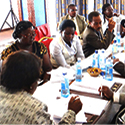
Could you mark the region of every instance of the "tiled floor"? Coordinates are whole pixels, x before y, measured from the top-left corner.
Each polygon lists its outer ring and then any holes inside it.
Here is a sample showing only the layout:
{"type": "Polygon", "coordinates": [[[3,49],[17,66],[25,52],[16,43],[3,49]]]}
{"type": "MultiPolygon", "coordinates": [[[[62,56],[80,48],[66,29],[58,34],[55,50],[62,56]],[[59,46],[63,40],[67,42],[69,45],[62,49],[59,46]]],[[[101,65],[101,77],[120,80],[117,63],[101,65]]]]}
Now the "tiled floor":
{"type": "Polygon", "coordinates": [[[12,36],[13,30],[14,29],[12,29],[5,31],[1,31],[0,34],[0,54],[1,52],[1,51],[9,45],[12,44],[13,41],[15,41],[12,36]]]}

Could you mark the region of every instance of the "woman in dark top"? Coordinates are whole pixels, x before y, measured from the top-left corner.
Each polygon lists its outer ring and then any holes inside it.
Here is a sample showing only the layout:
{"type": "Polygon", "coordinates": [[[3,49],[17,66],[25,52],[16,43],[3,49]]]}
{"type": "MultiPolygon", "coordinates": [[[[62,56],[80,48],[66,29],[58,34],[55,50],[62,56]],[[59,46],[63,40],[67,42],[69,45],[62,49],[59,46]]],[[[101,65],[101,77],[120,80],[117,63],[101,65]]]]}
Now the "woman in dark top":
{"type": "Polygon", "coordinates": [[[43,64],[42,68],[41,69],[41,79],[48,79],[46,73],[47,72],[51,71],[52,69],[52,67],[49,57],[47,50],[47,49],[44,44],[40,43],[39,43],[36,41],[34,41],[35,36],[36,36],[35,32],[35,28],[31,22],[27,21],[20,21],[16,26],[14,31],[13,34],[12,33],[14,39],[16,39],[15,43],[14,43],[10,46],[4,50],[2,51],[1,55],[1,59],[4,60],[7,56],[13,52],[17,51],[22,49],[25,50],[29,51],[33,53],[39,57],[40,57],[43,64]],[[45,78],[43,77],[44,75],[45,77],[45,78]]]}

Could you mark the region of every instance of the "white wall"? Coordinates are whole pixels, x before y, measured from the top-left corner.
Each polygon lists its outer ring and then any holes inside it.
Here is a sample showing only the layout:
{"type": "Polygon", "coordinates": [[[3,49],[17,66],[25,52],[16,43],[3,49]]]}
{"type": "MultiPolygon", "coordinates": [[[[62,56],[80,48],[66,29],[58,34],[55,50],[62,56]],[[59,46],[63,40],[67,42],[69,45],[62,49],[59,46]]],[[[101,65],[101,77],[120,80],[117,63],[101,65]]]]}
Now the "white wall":
{"type": "MultiPolygon", "coordinates": [[[[8,13],[9,13],[10,9],[10,0],[0,0],[0,29],[1,27],[4,22],[5,18],[6,18],[8,13]]],[[[14,12],[18,19],[19,19],[18,12],[17,0],[12,0],[12,7],[14,12]]],[[[7,19],[7,22],[12,26],[11,14],[10,13],[7,19]]],[[[6,22],[2,29],[10,28],[9,27],[6,22]]]]}
{"type": "Polygon", "coordinates": [[[94,11],[94,0],[88,0],[88,5],[89,3],[88,8],[88,14],[93,11],[94,11]]]}
{"type": "Polygon", "coordinates": [[[56,3],[55,2],[57,1],[53,0],[46,0],[46,4],[47,16],[47,21],[49,25],[51,33],[51,35],[56,35],[57,30],[56,32],[57,25],[56,22],[56,3]]]}

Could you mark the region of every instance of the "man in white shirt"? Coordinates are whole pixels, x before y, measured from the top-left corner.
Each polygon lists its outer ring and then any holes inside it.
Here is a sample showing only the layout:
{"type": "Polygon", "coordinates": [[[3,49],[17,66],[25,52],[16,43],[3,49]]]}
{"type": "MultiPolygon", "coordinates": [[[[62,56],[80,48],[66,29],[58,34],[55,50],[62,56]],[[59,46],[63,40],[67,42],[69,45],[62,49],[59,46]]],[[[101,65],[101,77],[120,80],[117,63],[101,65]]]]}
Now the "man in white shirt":
{"type": "Polygon", "coordinates": [[[107,29],[109,20],[111,18],[113,18],[113,21],[117,22],[116,23],[114,30],[115,37],[116,36],[118,32],[120,35],[120,23],[123,18],[125,18],[125,16],[122,15],[117,13],[114,13],[114,10],[111,4],[107,3],[108,4],[104,4],[102,8],[103,20],[102,27],[104,34],[106,29],[107,29]]]}
{"type": "Polygon", "coordinates": [[[59,26],[63,20],[68,19],[72,20],[75,24],[76,26],[76,31],[80,39],[84,38],[82,36],[84,30],[87,25],[86,20],[85,22],[85,17],[78,14],[77,13],[77,9],[76,5],[72,4],[71,3],[68,7],[68,14],[64,15],[66,16],[61,17],[60,21],[59,22],[59,26]]]}

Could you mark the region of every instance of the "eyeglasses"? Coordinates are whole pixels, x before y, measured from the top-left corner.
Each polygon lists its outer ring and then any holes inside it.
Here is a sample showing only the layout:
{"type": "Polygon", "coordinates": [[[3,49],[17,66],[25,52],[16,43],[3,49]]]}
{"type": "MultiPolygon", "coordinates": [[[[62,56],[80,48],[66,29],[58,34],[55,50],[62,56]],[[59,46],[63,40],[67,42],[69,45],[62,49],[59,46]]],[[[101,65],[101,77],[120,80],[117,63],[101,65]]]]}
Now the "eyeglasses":
{"type": "Polygon", "coordinates": [[[77,9],[70,9],[71,12],[78,11],[77,9]]]}
{"type": "Polygon", "coordinates": [[[23,37],[35,37],[36,35],[35,31],[31,32],[33,33],[23,34],[21,34],[25,36],[23,37]]]}

